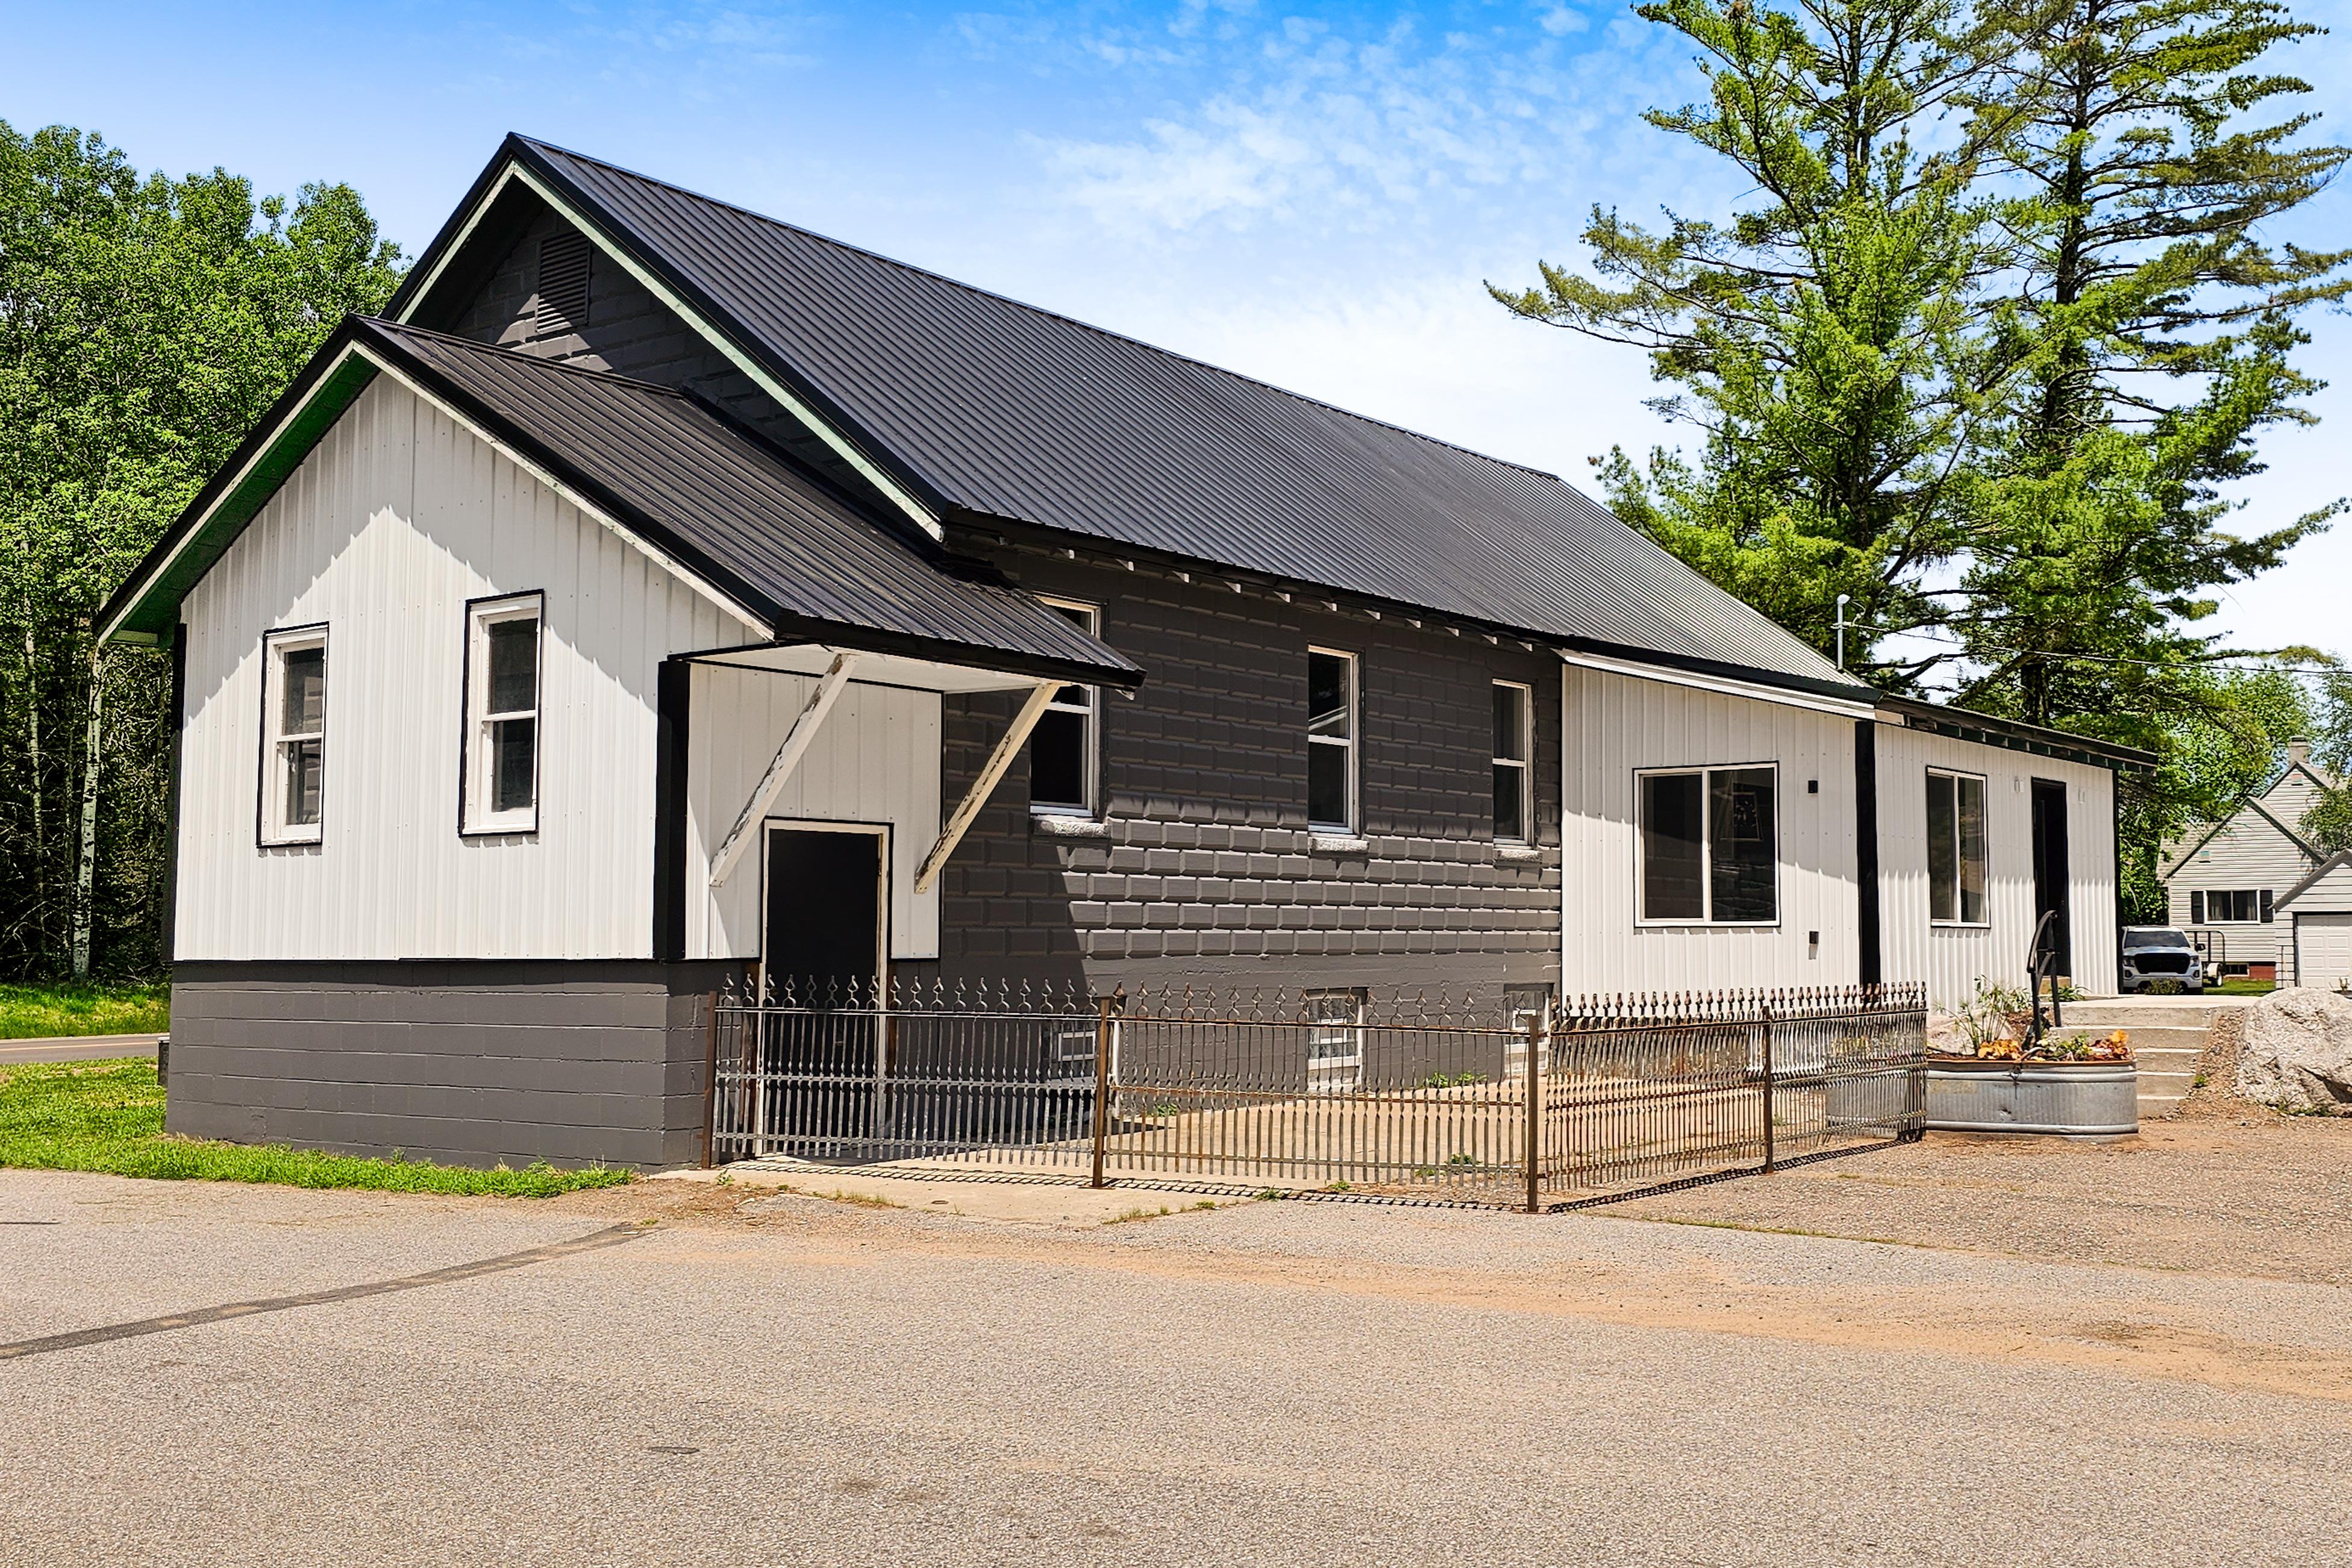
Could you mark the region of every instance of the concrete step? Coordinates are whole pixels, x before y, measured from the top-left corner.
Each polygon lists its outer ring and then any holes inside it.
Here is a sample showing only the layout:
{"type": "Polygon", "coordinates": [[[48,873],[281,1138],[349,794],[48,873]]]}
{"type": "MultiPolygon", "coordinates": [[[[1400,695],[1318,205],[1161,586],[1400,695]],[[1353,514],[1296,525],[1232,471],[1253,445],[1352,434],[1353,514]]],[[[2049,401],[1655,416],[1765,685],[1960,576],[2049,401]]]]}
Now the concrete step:
{"type": "Polygon", "coordinates": [[[2063,1007],[2065,1027],[2131,1030],[2166,1028],[2207,1030],[2221,1014],[2251,1007],[2257,998],[2216,997],[2138,998],[2135,997],[2067,1003],[2063,1007]]]}

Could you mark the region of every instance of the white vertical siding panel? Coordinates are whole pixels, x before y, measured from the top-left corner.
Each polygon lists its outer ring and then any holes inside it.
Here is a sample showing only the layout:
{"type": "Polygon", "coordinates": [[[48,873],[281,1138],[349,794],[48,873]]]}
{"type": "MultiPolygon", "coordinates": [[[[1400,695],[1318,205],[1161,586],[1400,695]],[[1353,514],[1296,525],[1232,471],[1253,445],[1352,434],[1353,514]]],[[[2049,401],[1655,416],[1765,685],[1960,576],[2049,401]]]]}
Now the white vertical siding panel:
{"type": "MultiPolygon", "coordinates": [[[[639,568],[627,547],[398,385],[379,379],[355,402],[184,601],[189,660],[177,929],[178,956],[191,959],[470,956],[626,957],[649,954],[656,670],[662,654],[746,640],[752,634],[656,570],[639,568]],[[465,600],[535,589],[546,592],[541,821],[536,834],[459,840],[457,804],[465,600]],[[254,840],[260,751],[261,636],[269,627],[327,622],[330,642],[326,821],[320,846],[260,850],[254,840]]],[[[698,713],[692,735],[705,747],[713,730],[698,713]]]]}
{"type": "Polygon", "coordinates": [[[1926,980],[1933,1006],[1949,1010],[1968,999],[1980,980],[2021,987],[2035,915],[2032,876],[2032,782],[2037,777],[2066,785],[2070,885],[2069,899],[2075,985],[2092,994],[2112,993],[2116,983],[2116,903],[2112,775],[2105,769],[1882,724],[1877,732],[1883,946],[1887,978],[1926,980]],[[1926,775],[1930,767],[1981,775],[1987,779],[1988,923],[1982,927],[1936,926],[1930,920],[1927,880],[1926,775]]]}
{"type": "Polygon", "coordinates": [[[1858,974],[1852,810],[1853,721],[1849,717],[1571,666],[1564,671],[1563,989],[1570,994],[1852,983],[1858,974]],[[1634,771],[1648,767],[1776,764],[1779,782],[1780,924],[1765,928],[1639,926],[1634,771]]]}

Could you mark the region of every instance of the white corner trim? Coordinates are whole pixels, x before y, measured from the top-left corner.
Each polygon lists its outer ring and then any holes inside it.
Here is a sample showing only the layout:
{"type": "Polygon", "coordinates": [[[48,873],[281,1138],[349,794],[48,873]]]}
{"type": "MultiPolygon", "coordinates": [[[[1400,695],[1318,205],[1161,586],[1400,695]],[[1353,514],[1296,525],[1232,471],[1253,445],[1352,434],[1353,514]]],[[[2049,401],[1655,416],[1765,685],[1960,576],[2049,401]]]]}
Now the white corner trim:
{"type": "Polygon", "coordinates": [[[363,345],[354,344],[352,352],[376,366],[379,371],[452,421],[583,513],[650,559],[660,569],[682,581],[725,612],[753,630],[759,640],[772,640],[775,633],[764,620],[644,538],[524,455],[502,442],[474,421],[363,345]]]}
{"type": "Polygon", "coordinates": [[[1613,674],[1855,718],[1875,717],[1875,704],[1781,688],[1569,650],[1559,651],[1562,664],[1613,674]]]}
{"type": "Polygon", "coordinates": [[[436,284],[442,270],[469,236],[480,216],[509,181],[521,183],[669,308],[936,539],[945,538],[940,517],[866,457],[858,448],[637,261],[530,170],[511,162],[472,214],[435,270],[411,298],[400,319],[406,322],[436,284]]]}

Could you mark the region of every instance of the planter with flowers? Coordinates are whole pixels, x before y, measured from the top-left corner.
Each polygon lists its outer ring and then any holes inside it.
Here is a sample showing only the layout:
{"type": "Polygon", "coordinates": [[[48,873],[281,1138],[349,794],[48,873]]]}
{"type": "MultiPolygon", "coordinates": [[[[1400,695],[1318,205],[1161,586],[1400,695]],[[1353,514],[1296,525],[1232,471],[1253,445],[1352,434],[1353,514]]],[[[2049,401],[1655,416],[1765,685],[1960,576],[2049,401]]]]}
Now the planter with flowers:
{"type": "Polygon", "coordinates": [[[1975,997],[1956,1019],[1959,1033],[1954,1051],[1929,1052],[1926,1072],[1927,1126],[1933,1130],[2035,1134],[2079,1138],[2108,1138],[2137,1132],[2137,1068],[2127,1035],[2122,1030],[2101,1035],[2064,1030],[2035,1032],[2030,1000],[2021,993],[1979,984],[1975,997]]]}

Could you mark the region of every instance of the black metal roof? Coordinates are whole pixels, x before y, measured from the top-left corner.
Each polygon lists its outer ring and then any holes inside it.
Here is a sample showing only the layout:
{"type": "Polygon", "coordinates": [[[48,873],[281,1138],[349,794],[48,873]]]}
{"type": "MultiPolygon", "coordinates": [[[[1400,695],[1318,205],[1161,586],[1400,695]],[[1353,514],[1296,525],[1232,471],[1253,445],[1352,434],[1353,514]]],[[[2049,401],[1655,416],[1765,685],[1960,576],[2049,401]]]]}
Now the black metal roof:
{"type": "MultiPolygon", "coordinates": [[[[1496,460],[910,267],[541,142],[511,136],[476,189],[478,200],[509,159],[525,166],[941,516],[1007,519],[1449,615],[1571,646],[1866,699],[1870,694],[1809,647],[1552,475],[1496,460]]],[[[462,211],[410,275],[417,289],[465,233],[462,211]]]]}
{"type": "MultiPolygon", "coordinates": [[[[712,407],[680,391],[568,366],[390,321],[353,318],[321,350],[321,360],[343,359],[354,344],[380,359],[767,622],[782,642],[814,641],[1013,673],[1131,687],[1142,680],[1139,668],[1038,601],[975,563],[956,561],[910,528],[873,516],[712,407]]],[[[148,592],[153,574],[142,565],[117,599],[148,592]]],[[[150,561],[163,560],[184,530],[174,529],[150,561]]],[[[188,521],[200,519],[209,502],[200,496],[188,521]]]]}

